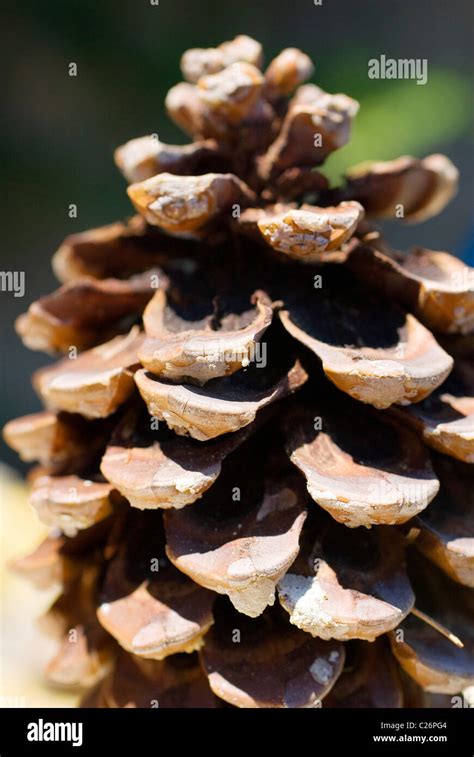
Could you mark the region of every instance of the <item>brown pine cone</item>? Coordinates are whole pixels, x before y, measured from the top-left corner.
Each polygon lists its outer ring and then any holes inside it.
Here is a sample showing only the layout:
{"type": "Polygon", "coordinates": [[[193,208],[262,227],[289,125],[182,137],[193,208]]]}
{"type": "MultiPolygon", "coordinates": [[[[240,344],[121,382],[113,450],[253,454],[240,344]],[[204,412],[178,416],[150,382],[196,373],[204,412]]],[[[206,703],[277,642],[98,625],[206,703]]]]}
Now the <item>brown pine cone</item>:
{"type": "Polygon", "coordinates": [[[127,192],[138,216],[66,238],[52,260],[61,288],[32,304],[16,325],[26,346],[63,355],[57,364],[36,372],[32,383],[46,409],[7,424],[3,436],[24,460],[40,464],[30,475],[32,506],[52,533],[34,554],[17,561],[16,569],[42,587],[59,582],[63,591],[42,624],[58,636],[58,652],[45,671],[52,682],[89,689],[83,704],[100,707],[371,707],[437,706],[474,682],[474,545],[473,494],[474,430],[473,271],[448,253],[416,248],[410,252],[393,251],[368,220],[395,217],[416,223],[441,211],[456,190],[457,171],[446,156],[411,157],[356,167],[342,186],[330,190],[321,167],[328,155],[348,142],[358,103],[344,94],[330,94],[306,81],[314,69],[307,55],[290,47],[263,69],[261,45],[244,35],[213,49],[188,51],[181,60],[185,82],[172,87],[165,102],[170,117],[193,139],[189,145],[165,145],[152,135],[136,138],[116,150],[115,161],[129,184],[127,192]]]}

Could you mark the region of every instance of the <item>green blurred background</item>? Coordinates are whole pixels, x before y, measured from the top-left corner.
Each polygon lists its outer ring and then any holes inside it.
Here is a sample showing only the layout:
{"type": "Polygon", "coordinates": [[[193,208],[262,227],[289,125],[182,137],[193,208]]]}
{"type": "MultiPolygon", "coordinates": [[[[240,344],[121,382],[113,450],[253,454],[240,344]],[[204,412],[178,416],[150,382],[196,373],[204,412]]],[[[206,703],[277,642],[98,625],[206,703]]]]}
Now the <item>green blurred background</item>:
{"type": "MultiPolygon", "coordinates": [[[[361,108],[351,144],[332,157],[326,168],[333,181],[347,165],[366,159],[385,159],[408,153],[420,156],[436,151],[446,152],[461,170],[461,191],[442,216],[425,225],[406,227],[390,224],[390,241],[402,248],[418,243],[435,249],[447,249],[473,261],[474,229],[472,218],[474,166],[472,136],[474,83],[472,41],[474,15],[473,0],[323,0],[319,7],[311,0],[239,0],[160,0],[157,6],[146,0],[21,0],[8,8],[2,31],[2,44],[7,56],[2,140],[4,176],[2,270],[26,271],[26,293],[24,299],[2,292],[2,340],[0,422],[40,408],[28,379],[32,371],[50,359],[24,349],[13,331],[13,320],[33,299],[57,286],[50,270],[50,256],[67,234],[112,221],[131,212],[123,181],[113,165],[112,154],[116,146],[133,137],[156,132],[163,141],[179,143],[185,139],[165,117],[162,103],[168,89],[180,79],[179,58],[187,47],[211,46],[244,32],[263,42],[267,61],[285,46],[301,47],[313,58],[316,68],[313,80],[331,92],[343,91],[360,100],[361,108]],[[415,81],[371,80],[367,77],[368,59],[382,55],[395,58],[427,58],[429,77],[427,86],[418,86],[415,81]],[[70,202],[78,204],[78,219],[67,217],[70,202]],[[78,65],[78,77],[68,77],[68,63],[78,65]]],[[[19,467],[15,456],[4,446],[0,453],[5,460],[19,467]]]]}

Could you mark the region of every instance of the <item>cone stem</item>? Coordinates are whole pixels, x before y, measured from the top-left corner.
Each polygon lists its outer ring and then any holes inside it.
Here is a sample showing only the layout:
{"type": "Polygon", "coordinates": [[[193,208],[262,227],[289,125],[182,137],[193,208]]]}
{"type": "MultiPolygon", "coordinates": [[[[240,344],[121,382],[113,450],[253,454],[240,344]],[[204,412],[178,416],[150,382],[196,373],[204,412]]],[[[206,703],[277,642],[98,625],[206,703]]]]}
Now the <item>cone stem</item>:
{"type": "Polygon", "coordinates": [[[463,648],[464,646],[463,642],[455,635],[451,632],[444,626],[423,612],[414,607],[411,612],[415,616],[432,627],[437,631],[450,640],[454,644],[459,648],[463,648]]]}

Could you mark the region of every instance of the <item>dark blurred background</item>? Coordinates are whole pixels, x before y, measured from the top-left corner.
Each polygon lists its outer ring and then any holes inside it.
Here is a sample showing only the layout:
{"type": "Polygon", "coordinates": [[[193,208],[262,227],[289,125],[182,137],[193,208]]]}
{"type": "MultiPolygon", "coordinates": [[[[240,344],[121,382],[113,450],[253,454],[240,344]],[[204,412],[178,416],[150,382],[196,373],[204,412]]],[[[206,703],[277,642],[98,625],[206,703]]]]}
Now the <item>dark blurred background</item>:
{"type": "MultiPolygon", "coordinates": [[[[420,226],[389,225],[388,234],[394,245],[405,248],[415,244],[450,251],[474,263],[473,184],[473,0],[323,0],[319,7],[311,0],[160,0],[157,6],[150,0],[22,0],[11,4],[4,22],[2,48],[8,52],[3,102],[7,110],[2,125],[3,171],[4,177],[2,270],[26,271],[26,293],[23,299],[1,291],[2,331],[0,425],[10,418],[40,409],[30,385],[30,373],[50,359],[24,349],[15,334],[12,321],[36,298],[57,286],[49,266],[52,254],[66,234],[105,224],[130,213],[124,182],[113,165],[113,149],[130,138],[156,132],[162,140],[175,143],[187,141],[165,117],[163,103],[167,90],[180,79],[179,60],[185,48],[211,46],[245,32],[263,42],[267,62],[284,47],[299,46],[313,58],[316,68],[313,80],[331,92],[343,91],[362,102],[351,144],[331,157],[326,170],[334,182],[345,167],[365,159],[388,159],[403,154],[422,156],[435,151],[445,152],[461,170],[460,192],[442,216],[420,226]],[[369,80],[367,74],[368,59],[382,55],[394,58],[427,58],[429,77],[426,86],[418,86],[415,81],[369,80]],[[70,202],[78,204],[78,219],[67,217],[70,202]],[[68,64],[77,63],[78,77],[68,76],[68,64]]],[[[3,445],[0,458],[19,467],[15,456],[3,445]]]]}

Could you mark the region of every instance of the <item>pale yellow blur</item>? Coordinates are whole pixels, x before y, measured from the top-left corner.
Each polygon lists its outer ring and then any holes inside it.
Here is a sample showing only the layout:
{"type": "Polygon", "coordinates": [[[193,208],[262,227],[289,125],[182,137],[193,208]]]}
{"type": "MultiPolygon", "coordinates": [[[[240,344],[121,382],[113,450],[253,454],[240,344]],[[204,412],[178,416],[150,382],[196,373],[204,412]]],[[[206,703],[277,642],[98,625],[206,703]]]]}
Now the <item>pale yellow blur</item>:
{"type": "Polygon", "coordinates": [[[0,707],[74,707],[80,697],[76,694],[46,685],[42,673],[42,666],[55,651],[55,642],[44,635],[37,626],[37,619],[49,606],[57,594],[56,590],[40,591],[27,581],[18,577],[7,568],[9,562],[32,551],[47,533],[27,503],[27,486],[12,470],[0,463],[0,707]]]}

